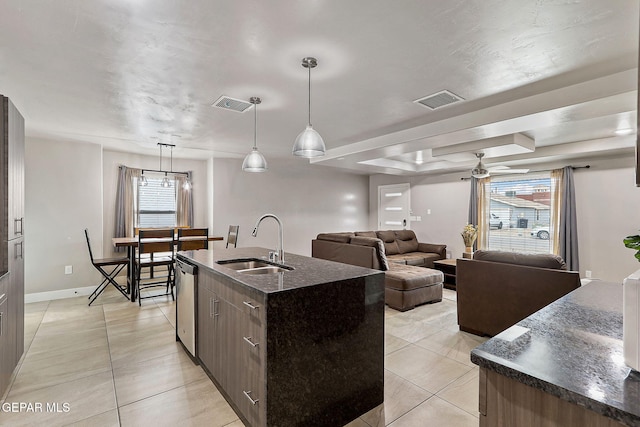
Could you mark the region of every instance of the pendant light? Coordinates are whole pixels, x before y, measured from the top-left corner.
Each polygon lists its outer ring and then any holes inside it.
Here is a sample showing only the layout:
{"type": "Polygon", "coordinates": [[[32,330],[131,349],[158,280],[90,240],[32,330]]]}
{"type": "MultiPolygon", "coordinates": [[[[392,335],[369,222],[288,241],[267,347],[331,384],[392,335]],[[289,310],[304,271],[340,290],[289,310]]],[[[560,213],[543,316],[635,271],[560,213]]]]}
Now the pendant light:
{"type": "Polygon", "coordinates": [[[323,156],[325,153],[325,145],[323,140],[319,133],[313,129],[311,122],[311,69],[317,67],[317,62],[316,58],[310,57],[306,57],[302,59],[302,66],[310,71],[308,79],[309,84],[308,89],[309,103],[308,110],[309,118],[307,128],[299,134],[296,139],[292,150],[293,155],[308,158],[323,156]]]}
{"type": "Polygon", "coordinates": [[[148,184],[147,178],[144,175],[144,170],[142,170],[140,181],[140,185],[143,186],[147,186],[148,184]]]}
{"type": "Polygon", "coordinates": [[[254,144],[252,150],[245,158],[242,165],[242,170],[246,172],[265,172],[267,169],[267,164],[266,160],[262,154],[258,151],[257,146],[257,105],[261,103],[261,99],[258,97],[250,97],[250,103],[254,104],[254,144]]]}
{"type": "MultiPolygon", "coordinates": [[[[167,172],[164,172],[165,175],[161,183],[161,187],[164,188],[169,188],[171,185],[169,180],[167,176],[167,172]]],[[[162,150],[163,146],[170,146],[172,150],[173,146],[171,144],[167,144],[159,143],[158,144],[160,148],[160,171],[162,171],[162,150]]],[[[172,163],[172,151],[171,153],[171,163],[172,163]]],[[[172,164],[171,164],[171,168],[172,168],[172,164]]]]}

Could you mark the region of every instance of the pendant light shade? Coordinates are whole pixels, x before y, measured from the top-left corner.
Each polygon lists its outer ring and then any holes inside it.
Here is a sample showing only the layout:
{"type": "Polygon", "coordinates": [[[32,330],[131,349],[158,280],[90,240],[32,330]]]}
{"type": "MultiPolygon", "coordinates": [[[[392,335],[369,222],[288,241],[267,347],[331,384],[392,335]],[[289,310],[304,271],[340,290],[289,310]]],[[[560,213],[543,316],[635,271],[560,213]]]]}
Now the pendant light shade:
{"type": "Polygon", "coordinates": [[[261,99],[258,97],[251,97],[250,101],[254,106],[254,144],[252,150],[245,158],[242,165],[242,170],[246,172],[263,172],[267,170],[267,164],[266,160],[262,154],[258,151],[257,146],[257,105],[261,103],[261,99]]]}
{"type": "Polygon", "coordinates": [[[161,183],[161,187],[166,188],[172,187],[171,186],[171,184],[167,176],[167,172],[165,172],[165,175],[161,183]]]}
{"type": "Polygon", "coordinates": [[[144,171],[143,169],[140,180],[140,185],[143,186],[147,186],[148,184],[147,178],[144,175],[144,171]]]}
{"type": "Polygon", "coordinates": [[[311,122],[311,69],[317,67],[317,62],[316,58],[311,57],[307,57],[302,59],[302,66],[310,71],[308,80],[309,84],[308,95],[309,103],[308,110],[309,118],[307,127],[296,138],[292,151],[293,155],[308,158],[323,156],[325,153],[325,145],[323,140],[319,133],[313,129],[311,122]]]}

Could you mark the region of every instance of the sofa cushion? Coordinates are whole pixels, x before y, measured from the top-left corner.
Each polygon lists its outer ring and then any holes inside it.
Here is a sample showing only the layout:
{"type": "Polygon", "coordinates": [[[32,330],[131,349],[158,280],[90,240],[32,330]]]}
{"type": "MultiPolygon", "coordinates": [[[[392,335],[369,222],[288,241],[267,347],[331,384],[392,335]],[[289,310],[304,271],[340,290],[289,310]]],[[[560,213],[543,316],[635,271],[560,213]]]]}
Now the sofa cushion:
{"type": "Polygon", "coordinates": [[[377,231],[376,233],[377,237],[383,241],[385,246],[385,251],[386,255],[394,255],[400,253],[395,237],[395,233],[392,229],[387,231],[377,231]]]}
{"type": "Polygon", "coordinates": [[[405,291],[443,283],[444,278],[443,273],[437,270],[413,266],[397,264],[392,263],[389,270],[385,274],[385,286],[388,288],[396,289],[405,291]]]}
{"type": "Polygon", "coordinates": [[[530,254],[502,251],[479,250],[474,253],[473,258],[475,260],[494,262],[498,262],[510,264],[527,266],[552,269],[565,270],[567,269],[566,263],[560,256],[551,254],[530,254]]]}
{"type": "Polygon", "coordinates": [[[340,243],[349,243],[352,236],[354,236],[354,233],[348,232],[341,233],[324,233],[318,234],[317,239],[322,240],[332,241],[340,243]]]}
{"type": "Polygon", "coordinates": [[[401,255],[404,257],[404,258],[407,265],[422,266],[426,265],[425,264],[425,258],[423,254],[415,253],[406,253],[401,255]]]}
{"type": "Polygon", "coordinates": [[[385,255],[385,248],[383,242],[377,238],[357,236],[350,237],[350,244],[365,246],[375,247],[377,252],[380,265],[382,270],[386,272],[389,268],[389,264],[385,255]]]}
{"type": "Polygon", "coordinates": [[[407,264],[406,260],[403,254],[397,254],[393,255],[387,255],[388,262],[392,263],[401,264],[407,264]]]}
{"type": "Polygon", "coordinates": [[[378,238],[375,231],[361,231],[359,232],[355,232],[355,235],[358,236],[376,238],[378,238]]]}
{"type": "Polygon", "coordinates": [[[395,232],[396,240],[400,253],[405,253],[414,252],[418,251],[418,241],[414,231],[410,230],[397,230],[395,232]]]}

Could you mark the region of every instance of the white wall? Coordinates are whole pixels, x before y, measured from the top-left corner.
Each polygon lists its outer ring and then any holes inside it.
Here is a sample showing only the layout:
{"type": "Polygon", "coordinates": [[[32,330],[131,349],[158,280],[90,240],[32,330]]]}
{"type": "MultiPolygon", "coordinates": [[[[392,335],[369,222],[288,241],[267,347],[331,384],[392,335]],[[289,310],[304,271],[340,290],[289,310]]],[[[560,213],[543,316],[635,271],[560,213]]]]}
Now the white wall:
{"type": "Polygon", "coordinates": [[[370,209],[371,215],[369,229],[378,229],[377,222],[378,186],[383,185],[402,183],[409,183],[411,187],[410,202],[412,216],[421,216],[421,221],[413,221],[410,228],[414,231],[420,242],[442,244],[446,244],[448,250],[453,258],[460,257],[464,250],[464,246],[460,233],[468,219],[469,181],[461,181],[459,175],[435,176],[424,176],[403,177],[383,175],[371,175],[370,180],[370,209]],[[428,208],[431,213],[427,214],[428,208]]]}
{"type": "MultiPolygon", "coordinates": [[[[313,165],[302,159],[293,158],[284,160],[269,160],[269,170],[264,173],[246,173],[241,170],[242,160],[216,159],[213,166],[214,194],[213,231],[219,235],[227,235],[229,225],[239,225],[238,247],[257,246],[275,249],[277,241],[277,224],[270,218],[261,224],[257,238],[250,236],[256,221],[264,213],[273,213],[281,219],[284,225],[284,251],[310,256],[312,239],[321,232],[367,229],[369,216],[368,199],[368,177],[347,173],[337,169],[313,165]]],[[[224,243],[220,242],[213,245],[224,249],[224,243]]]]}
{"type": "Polygon", "coordinates": [[[640,268],[640,264],[634,257],[635,251],[624,247],[622,240],[629,235],[640,234],[640,188],[635,186],[635,172],[630,160],[627,167],[618,168],[596,167],[586,170],[575,170],[574,177],[577,196],[576,203],[581,274],[584,278],[584,270],[591,270],[593,277],[613,281],[620,282],[627,276],[640,268]]]}
{"type": "MultiPolygon", "coordinates": [[[[634,251],[623,246],[622,239],[627,235],[640,233],[640,188],[635,187],[633,160],[630,156],[624,159],[589,161],[591,169],[576,169],[574,173],[581,277],[585,277],[585,271],[590,270],[594,278],[618,282],[631,273],[640,268],[640,264],[634,258],[634,251]]],[[[412,222],[411,226],[420,241],[446,244],[453,257],[460,257],[464,249],[460,232],[468,220],[469,181],[460,181],[460,173],[436,177],[421,176],[407,177],[376,175],[370,176],[370,228],[375,230],[377,219],[377,186],[407,182],[411,184],[411,207],[413,215],[422,215],[422,222],[412,222]],[[427,215],[427,209],[431,209],[431,215],[427,215]]],[[[562,166],[551,165],[548,168],[562,166]]]]}
{"type": "Polygon", "coordinates": [[[83,287],[97,283],[98,275],[90,263],[83,230],[88,227],[95,256],[102,257],[102,150],[99,145],[61,141],[50,141],[27,138],[25,145],[25,294],[83,287]],[[73,265],[73,275],[64,275],[64,265],[73,265]]]}
{"type": "MultiPolygon", "coordinates": [[[[116,191],[119,165],[124,165],[131,168],[154,169],[159,169],[159,156],[146,156],[128,153],[104,150],[103,157],[104,180],[103,191],[104,210],[103,249],[105,256],[110,256],[115,253],[111,240],[114,235],[115,207],[116,191]]],[[[183,172],[192,171],[192,188],[194,199],[194,227],[209,227],[208,194],[210,190],[211,183],[208,179],[207,160],[197,160],[179,159],[173,158],[173,170],[183,172]]],[[[169,169],[169,161],[163,154],[163,170],[169,169]]]]}

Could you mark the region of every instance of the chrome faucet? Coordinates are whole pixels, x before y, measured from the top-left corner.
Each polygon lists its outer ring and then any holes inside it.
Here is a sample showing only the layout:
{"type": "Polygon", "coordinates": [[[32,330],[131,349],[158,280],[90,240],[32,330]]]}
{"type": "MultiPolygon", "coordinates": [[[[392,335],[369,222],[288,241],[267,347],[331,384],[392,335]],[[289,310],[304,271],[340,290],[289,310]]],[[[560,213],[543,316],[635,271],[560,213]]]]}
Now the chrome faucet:
{"type": "Polygon", "coordinates": [[[273,252],[269,252],[269,259],[272,261],[276,261],[280,263],[284,263],[283,235],[283,226],[281,221],[276,215],[272,214],[263,214],[257,221],[252,233],[253,238],[257,236],[258,230],[260,224],[264,219],[269,217],[274,219],[278,223],[279,229],[279,244],[277,249],[277,253],[273,252]]]}

